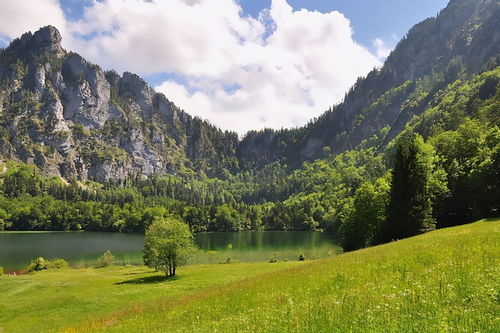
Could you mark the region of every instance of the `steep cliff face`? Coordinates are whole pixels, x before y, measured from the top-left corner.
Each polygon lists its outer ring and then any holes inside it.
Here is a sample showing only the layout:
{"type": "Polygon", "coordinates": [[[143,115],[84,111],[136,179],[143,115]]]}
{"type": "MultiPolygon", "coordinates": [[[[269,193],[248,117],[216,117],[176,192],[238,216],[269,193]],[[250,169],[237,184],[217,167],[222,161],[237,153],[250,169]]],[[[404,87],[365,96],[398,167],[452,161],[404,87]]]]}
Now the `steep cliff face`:
{"type": "Polygon", "coordinates": [[[46,174],[60,175],[66,178],[90,179],[101,181],[112,179],[123,179],[130,176],[184,172],[192,170],[214,176],[235,166],[234,154],[238,141],[236,133],[224,132],[201,120],[190,116],[178,108],[163,95],[157,93],[135,74],[125,73],[121,76],[112,71],[106,73],[98,66],[90,63],[77,54],[65,51],[61,46],[61,36],[55,28],[48,26],[34,33],[25,34],[0,53],[1,149],[0,153],[4,158],[37,164],[46,174]]]}
{"type": "Polygon", "coordinates": [[[413,116],[420,114],[432,103],[432,98],[439,88],[458,78],[493,68],[500,64],[500,5],[497,0],[452,0],[449,4],[437,17],[427,19],[413,27],[388,58],[382,68],[370,72],[366,78],[358,80],[354,87],[347,93],[343,102],[323,114],[318,120],[304,128],[299,135],[293,135],[296,130],[289,131],[252,133],[245,137],[238,150],[238,155],[242,160],[255,161],[265,164],[278,159],[284,159],[290,165],[295,166],[303,161],[321,157],[325,150],[337,153],[354,147],[387,127],[385,143],[399,133],[413,116]],[[263,159],[268,150],[300,152],[298,162],[296,153],[291,159],[285,154],[279,156],[271,155],[269,159],[263,159]],[[277,150],[276,142],[280,142],[286,149],[277,150]]]}

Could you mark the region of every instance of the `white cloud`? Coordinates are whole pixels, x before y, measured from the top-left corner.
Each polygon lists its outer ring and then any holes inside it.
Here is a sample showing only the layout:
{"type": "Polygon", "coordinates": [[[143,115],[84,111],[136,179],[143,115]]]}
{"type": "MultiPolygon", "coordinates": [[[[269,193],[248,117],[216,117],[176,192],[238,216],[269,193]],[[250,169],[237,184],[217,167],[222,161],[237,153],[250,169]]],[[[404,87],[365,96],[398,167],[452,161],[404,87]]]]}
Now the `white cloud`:
{"type": "Polygon", "coordinates": [[[390,54],[393,49],[393,47],[388,47],[385,42],[382,39],[378,38],[373,41],[373,46],[375,47],[377,59],[378,58],[381,60],[385,60],[390,54]]]}
{"type": "MultiPolygon", "coordinates": [[[[302,125],[312,118],[318,116],[331,105],[341,100],[345,92],[359,77],[381,63],[364,48],[354,42],[349,21],[341,13],[335,12],[325,14],[304,10],[293,12],[291,7],[283,0],[274,0],[270,11],[264,16],[266,20],[272,20],[272,33],[261,43],[247,42],[238,50],[236,45],[231,49],[237,61],[232,63],[228,71],[220,72],[217,76],[203,77],[187,83],[185,88],[171,80],[159,86],[156,90],[163,92],[179,105],[190,112],[201,116],[225,128],[229,128],[242,133],[250,129],[290,127],[302,125]],[[235,93],[224,92],[223,84],[239,84],[242,88],[235,93]],[[189,94],[186,88],[196,88],[196,94],[189,94]]],[[[260,23],[264,26],[265,22],[263,18],[260,23]]]]}
{"type": "MultiPolygon", "coordinates": [[[[104,0],[95,2],[86,9],[82,20],[75,22],[63,22],[65,46],[80,53],[102,67],[131,71],[143,75],[161,72],[172,73],[185,80],[170,80],[155,88],[189,113],[200,116],[225,129],[236,130],[241,134],[250,129],[291,127],[302,125],[312,118],[318,116],[331,105],[340,101],[346,91],[356,80],[374,67],[380,65],[380,61],[365,48],[353,41],[350,21],[338,12],[323,13],[305,10],[293,11],[286,0],[273,0],[271,8],[263,12],[258,20],[245,15],[235,0],[104,0]]],[[[55,0],[36,0],[36,4],[44,2],[54,8],[55,0]]],[[[35,15],[11,14],[16,17],[23,16],[28,21],[35,15]]],[[[57,22],[62,13],[53,8],[57,22]]],[[[47,15],[53,25],[53,19],[47,15]]]]}
{"type": "Polygon", "coordinates": [[[238,61],[239,54],[243,53],[244,43],[261,43],[262,26],[256,19],[240,16],[240,8],[231,0],[178,0],[160,1],[124,0],[106,0],[96,3],[85,11],[84,19],[71,25],[72,30],[84,34],[98,33],[98,35],[86,42],[80,41],[73,46],[91,58],[107,67],[116,67],[120,70],[131,70],[144,74],[160,71],[181,73],[185,75],[214,77],[230,70],[238,61]]]}
{"type": "Polygon", "coordinates": [[[1,0],[0,7],[0,35],[12,39],[20,36],[27,31],[36,31],[41,27],[49,24],[57,27],[63,34],[66,28],[65,18],[57,0],[1,0]]]}

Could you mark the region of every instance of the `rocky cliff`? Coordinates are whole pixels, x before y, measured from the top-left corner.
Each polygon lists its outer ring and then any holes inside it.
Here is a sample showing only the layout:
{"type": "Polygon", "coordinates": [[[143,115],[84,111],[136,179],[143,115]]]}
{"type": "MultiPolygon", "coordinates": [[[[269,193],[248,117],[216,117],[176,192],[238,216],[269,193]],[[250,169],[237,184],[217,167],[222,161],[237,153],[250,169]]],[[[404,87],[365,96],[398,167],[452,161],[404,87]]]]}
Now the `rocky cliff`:
{"type": "Polygon", "coordinates": [[[68,179],[74,177],[84,180],[106,181],[110,179],[124,179],[132,176],[196,171],[211,176],[217,176],[224,170],[236,167],[234,155],[238,140],[236,134],[222,131],[200,119],[192,117],[178,108],[163,95],[155,92],[139,76],[127,72],[121,76],[112,71],[106,72],[74,53],[65,51],[61,46],[61,36],[54,27],[47,26],[32,34],[27,33],[12,42],[10,46],[0,52],[0,96],[1,114],[0,153],[3,158],[37,164],[47,175],[60,175],[68,179]]]}

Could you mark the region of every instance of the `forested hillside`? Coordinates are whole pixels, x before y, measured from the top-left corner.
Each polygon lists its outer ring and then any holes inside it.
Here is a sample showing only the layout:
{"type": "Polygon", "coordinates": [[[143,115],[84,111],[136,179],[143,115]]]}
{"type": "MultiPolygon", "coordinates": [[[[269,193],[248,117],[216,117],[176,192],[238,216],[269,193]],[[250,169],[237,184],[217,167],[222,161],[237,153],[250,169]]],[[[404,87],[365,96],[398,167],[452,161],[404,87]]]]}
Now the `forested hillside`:
{"type": "Polygon", "coordinates": [[[434,18],[430,18],[414,26],[399,43],[380,69],[375,69],[364,78],[360,78],[356,84],[347,92],[343,102],[333,107],[304,128],[278,131],[268,130],[248,133],[238,148],[238,155],[242,160],[259,165],[263,165],[276,160],[281,160],[292,166],[298,166],[304,161],[324,157],[324,150],[339,153],[357,146],[361,142],[377,134],[387,126],[388,131],[383,132],[385,143],[393,139],[405,126],[412,117],[420,115],[427,109],[434,93],[466,74],[470,75],[494,68],[500,64],[500,5],[498,1],[484,0],[480,1],[462,0],[452,0],[446,8],[434,18]],[[418,95],[418,99],[412,98],[413,104],[404,103],[413,95],[418,95]]]}
{"type": "Polygon", "coordinates": [[[141,78],[129,73],[105,72],[76,54],[62,50],[58,31],[48,26],[33,34],[28,33],[0,52],[0,106],[2,173],[0,205],[0,230],[74,230],[143,231],[156,216],[176,215],[183,218],[194,231],[283,230],[331,230],[347,249],[353,249],[442,227],[500,215],[500,4],[496,1],[453,0],[440,14],[415,26],[398,45],[381,68],[360,79],[346,95],[344,101],[304,127],[289,130],[250,132],[240,142],[235,133],[225,132],[180,110],[162,95],[155,93],[141,78]],[[395,230],[390,222],[402,214],[416,215],[409,209],[402,213],[394,210],[396,193],[414,193],[407,205],[420,207],[418,221],[425,221],[418,230],[395,230]],[[411,184],[404,184],[403,177],[415,179],[411,184]]]}

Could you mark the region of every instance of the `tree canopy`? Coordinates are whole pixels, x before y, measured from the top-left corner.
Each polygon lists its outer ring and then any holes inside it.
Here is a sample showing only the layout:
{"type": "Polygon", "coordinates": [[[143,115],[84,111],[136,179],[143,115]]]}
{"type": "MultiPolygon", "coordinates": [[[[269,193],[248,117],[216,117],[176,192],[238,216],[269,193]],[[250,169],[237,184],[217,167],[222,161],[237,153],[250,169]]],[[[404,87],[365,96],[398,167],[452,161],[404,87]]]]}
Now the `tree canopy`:
{"type": "Polygon", "coordinates": [[[153,268],[158,271],[165,271],[167,276],[175,276],[177,267],[185,264],[189,257],[196,249],[193,239],[193,235],[186,224],[174,218],[168,218],[156,217],[153,222],[146,231],[144,249],[144,263],[149,267],[153,268]]]}
{"type": "Polygon", "coordinates": [[[400,239],[416,235],[431,230],[435,228],[435,222],[432,217],[432,211],[430,181],[432,169],[430,151],[430,147],[426,146],[421,136],[413,133],[408,133],[400,138],[397,144],[397,148],[391,183],[390,200],[387,213],[387,222],[382,240],[400,239]]]}

